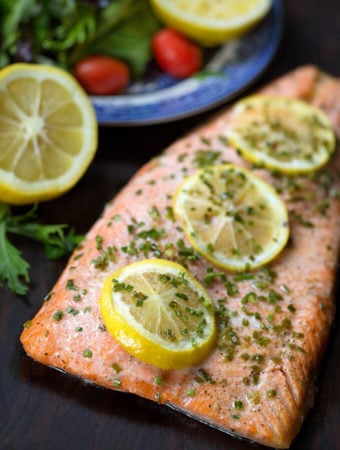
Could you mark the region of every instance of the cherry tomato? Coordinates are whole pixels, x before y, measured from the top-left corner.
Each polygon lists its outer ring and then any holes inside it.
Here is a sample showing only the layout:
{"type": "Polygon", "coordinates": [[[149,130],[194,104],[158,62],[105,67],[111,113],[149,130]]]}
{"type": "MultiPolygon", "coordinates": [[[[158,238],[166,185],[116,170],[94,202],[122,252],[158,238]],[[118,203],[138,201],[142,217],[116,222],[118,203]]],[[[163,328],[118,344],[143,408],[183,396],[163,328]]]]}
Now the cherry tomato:
{"type": "Polygon", "coordinates": [[[120,92],[128,85],[130,78],[129,68],[125,63],[117,59],[102,55],[91,55],[79,61],[74,68],[74,75],[78,81],[88,93],[96,95],[107,95],[116,94],[120,92]]]}
{"type": "Polygon", "coordinates": [[[162,70],[174,77],[182,79],[188,77],[199,70],[202,65],[202,53],[201,49],[187,38],[178,32],[170,28],[164,28],[154,34],[152,41],[152,49],[155,60],[162,70]]]}

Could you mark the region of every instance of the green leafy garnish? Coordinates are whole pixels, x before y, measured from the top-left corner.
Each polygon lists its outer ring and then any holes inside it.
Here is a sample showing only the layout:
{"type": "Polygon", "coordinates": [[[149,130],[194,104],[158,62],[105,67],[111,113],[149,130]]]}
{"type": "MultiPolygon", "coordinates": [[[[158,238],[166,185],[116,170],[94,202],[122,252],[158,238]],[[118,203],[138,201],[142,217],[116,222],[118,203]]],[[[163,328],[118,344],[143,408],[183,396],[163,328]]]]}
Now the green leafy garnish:
{"type": "Polygon", "coordinates": [[[150,43],[152,35],[160,26],[152,12],[147,0],[117,0],[109,2],[104,6],[100,6],[100,2],[93,2],[82,0],[15,0],[0,0],[0,68],[14,61],[20,61],[55,64],[70,70],[75,63],[84,57],[91,54],[100,53],[121,59],[129,65],[133,77],[138,77],[142,75],[151,57],[150,43]]]}
{"type": "Polygon", "coordinates": [[[22,295],[26,294],[28,288],[27,284],[30,280],[29,273],[29,263],[22,257],[21,253],[10,241],[8,237],[11,234],[16,235],[20,235],[33,240],[39,242],[43,245],[46,256],[50,259],[57,259],[71,252],[82,240],[84,236],[75,234],[73,229],[69,229],[65,234],[65,230],[69,227],[65,224],[55,225],[48,225],[40,224],[37,220],[36,214],[37,206],[33,206],[29,211],[21,215],[13,215],[10,207],[4,203],[0,203],[0,286],[7,284],[10,290],[17,294],[22,295]]]}

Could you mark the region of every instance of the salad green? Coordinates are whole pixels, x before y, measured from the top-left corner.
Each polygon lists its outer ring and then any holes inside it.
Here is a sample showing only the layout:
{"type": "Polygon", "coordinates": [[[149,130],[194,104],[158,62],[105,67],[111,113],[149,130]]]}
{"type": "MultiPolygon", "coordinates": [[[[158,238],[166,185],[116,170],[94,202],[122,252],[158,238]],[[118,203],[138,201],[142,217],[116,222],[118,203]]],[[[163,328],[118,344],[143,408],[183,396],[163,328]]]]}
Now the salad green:
{"type": "Polygon", "coordinates": [[[69,70],[81,59],[91,54],[100,53],[120,59],[127,63],[134,78],[142,76],[148,63],[152,57],[150,45],[152,35],[160,28],[160,24],[152,12],[147,0],[116,0],[112,1],[68,0],[0,0],[0,67],[19,61],[58,65],[69,70]]]}

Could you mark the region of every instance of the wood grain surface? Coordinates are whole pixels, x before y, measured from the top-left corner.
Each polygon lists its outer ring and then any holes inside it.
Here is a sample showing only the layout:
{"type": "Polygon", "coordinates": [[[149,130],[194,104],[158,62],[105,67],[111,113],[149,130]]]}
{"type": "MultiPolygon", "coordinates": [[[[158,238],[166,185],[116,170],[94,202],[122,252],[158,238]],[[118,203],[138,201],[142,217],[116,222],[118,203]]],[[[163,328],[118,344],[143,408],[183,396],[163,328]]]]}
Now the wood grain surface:
{"type": "MultiPolygon", "coordinates": [[[[39,246],[22,239],[14,242],[22,249],[24,257],[30,262],[31,287],[26,297],[16,296],[3,286],[0,290],[0,450],[225,450],[265,449],[260,446],[237,440],[169,409],[131,395],[105,390],[36,363],[26,356],[19,342],[22,324],[34,315],[39,308],[43,297],[48,293],[64,266],[65,261],[48,261],[39,246]]],[[[68,223],[79,232],[86,232],[100,213],[105,204],[143,163],[158,153],[174,140],[214,112],[210,112],[199,116],[169,124],[132,128],[101,128],[99,148],[96,158],[85,176],[74,189],[63,197],[40,206],[39,219],[46,223],[68,223]]],[[[302,64],[313,63],[332,75],[340,76],[340,0],[285,0],[285,23],[282,43],[275,59],[262,77],[249,91],[302,64]]],[[[291,450],[338,450],[340,445],[340,319],[337,313],[328,347],[320,369],[314,405],[307,417],[300,433],[292,445],[291,450]]],[[[340,299],[339,282],[335,293],[338,303],[340,299]]]]}

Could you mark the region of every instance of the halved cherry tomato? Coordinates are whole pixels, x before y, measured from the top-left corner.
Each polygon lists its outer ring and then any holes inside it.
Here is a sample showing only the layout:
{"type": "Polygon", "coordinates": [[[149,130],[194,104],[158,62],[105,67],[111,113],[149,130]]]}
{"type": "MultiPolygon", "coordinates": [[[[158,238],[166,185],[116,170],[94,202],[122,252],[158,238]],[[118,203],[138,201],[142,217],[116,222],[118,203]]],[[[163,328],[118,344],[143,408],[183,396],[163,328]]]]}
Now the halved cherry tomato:
{"type": "Polygon", "coordinates": [[[78,81],[88,93],[96,95],[110,95],[119,93],[128,85],[130,78],[130,74],[128,66],[123,62],[117,59],[108,56],[100,55],[91,55],[79,61],[74,68],[74,75],[78,81]]]}
{"type": "Polygon", "coordinates": [[[154,34],[152,41],[152,49],[155,60],[162,70],[174,77],[182,79],[188,77],[198,71],[199,71],[202,65],[202,49],[180,33],[170,28],[164,28],[154,34]]]}

